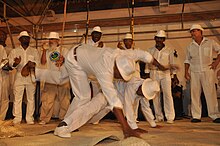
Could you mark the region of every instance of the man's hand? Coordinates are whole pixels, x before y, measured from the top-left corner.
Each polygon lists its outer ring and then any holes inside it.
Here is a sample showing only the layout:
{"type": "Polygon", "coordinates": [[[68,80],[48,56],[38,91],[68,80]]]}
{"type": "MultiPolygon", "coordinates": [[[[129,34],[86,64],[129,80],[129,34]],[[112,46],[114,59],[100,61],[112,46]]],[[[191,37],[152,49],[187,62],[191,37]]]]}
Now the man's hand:
{"type": "Polygon", "coordinates": [[[125,50],[125,49],[122,44],[122,42],[118,42],[117,47],[118,48],[124,50],[125,50]]]}
{"type": "Polygon", "coordinates": [[[141,134],[148,133],[148,131],[140,128],[134,129],[135,132],[137,132],[141,134]]]}
{"type": "Polygon", "coordinates": [[[104,44],[101,40],[98,44],[98,47],[102,48],[104,45],[104,44]]]}
{"type": "Polygon", "coordinates": [[[28,76],[30,71],[28,66],[28,62],[22,69],[21,71],[21,75],[24,77],[27,77],[28,76]]]}
{"type": "Polygon", "coordinates": [[[14,58],[14,62],[13,67],[16,67],[21,61],[21,56],[14,58]]]}
{"type": "Polygon", "coordinates": [[[65,58],[61,55],[59,58],[59,60],[57,60],[55,65],[58,67],[62,66],[65,60],[65,58]]]}
{"type": "Polygon", "coordinates": [[[45,51],[49,49],[49,44],[47,43],[43,43],[42,46],[42,50],[45,51]]]}
{"type": "Polygon", "coordinates": [[[28,65],[29,68],[35,68],[36,64],[35,62],[28,61],[27,65],[28,65]]]}
{"type": "Polygon", "coordinates": [[[209,65],[211,67],[209,68],[215,70],[217,67],[219,63],[218,61],[215,61],[209,65]]]}
{"type": "Polygon", "coordinates": [[[187,72],[185,72],[185,78],[186,80],[190,80],[191,78],[190,74],[187,72]]]}

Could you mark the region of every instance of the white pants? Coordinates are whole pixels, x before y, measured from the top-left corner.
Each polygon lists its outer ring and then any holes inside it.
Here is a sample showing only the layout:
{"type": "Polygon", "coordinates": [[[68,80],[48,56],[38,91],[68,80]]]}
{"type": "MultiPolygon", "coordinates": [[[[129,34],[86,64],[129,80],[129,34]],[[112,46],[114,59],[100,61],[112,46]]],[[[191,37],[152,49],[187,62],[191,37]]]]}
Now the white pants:
{"type": "MultiPolygon", "coordinates": [[[[170,74],[166,74],[163,76],[159,76],[159,75],[156,71],[152,79],[155,80],[157,80],[159,84],[161,87],[163,93],[163,97],[164,109],[165,115],[167,120],[174,120],[175,116],[175,112],[174,107],[172,94],[171,87],[171,79],[170,74]]],[[[155,115],[156,119],[160,120],[164,119],[164,115],[163,117],[161,102],[160,94],[159,92],[153,100],[153,102],[155,113],[155,115]]],[[[151,76],[152,78],[152,75],[151,76]]]]}
{"type": "Polygon", "coordinates": [[[66,122],[67,123],[69,132],[71,132],[79,128],[89,121],[92,117],[98,113],[99,113],[100,110],[104,109],[107,105],[107,101],[105,97],[101,92],[94,97],[90,101],[74,110],[72,113],[65,117],[64,122],[66,122]]]}
{"type": "Polygon", "coordinates": [[[70,81],[72,90],[75,96],[69,107],[65,116],[64,119],[70,115],[71,115],[74,110],[81,107],[83,105],[87,103],[91,100],[91,89],[89,83],[88,77],[87,75],[74,59],[73,57],[73,59],[70,63],[70,61],[66,60],[65,65],[67,69],[69,76],[70,81]]]}
{"type": "Polygon", "coordinates": [[[144,116],[146,120],[147,120],[151,127],[156,127],[156,124],[154,120],[154,116],[151,108],[150,107],[149,99],[148,101],[147,99],[142,97],[140,100],[141,105],[141,109],[144,116]]]}
{"type": "Polygon", "coordinates": [[[1,74],[2,72],[2,80],[0,80],[1,81],[0,84],[0,96],[1,94],[0,99],[0,120],[5,120],[6,114],[8,109],[9,103],[9,93],[10,83],[9,76],[9,72],[6,72],[2,71],[1,74]]]}
{"type": "Polygon", "coordinates": [[[202,118],[201,117],[201,100],[200,100],[202,88],[204,93],[207,105],[209,117],[213,119],[220,118],[220,114],[218,108],[217,96],[216,91],[214,79],[214,71],[212,70],[208,71],[207,71],[199,73],[191,72],[191,107],[192,117],[198,119],[202,118]]]}
{"type": "Polygon", "coordinates": [[[35,84],[27,84],[23,85],[15,85],[14,88],[14,95],[15,97],[13,107],[13,115],[15,116],[15,120],[20,121],[22,120],[22,102],[24,91],[25,88],[26,90],[27,98],[27,102],[26,117],[26,121],[32,121],[34,120],[33,117],[35,106],[34,93],[35,95],[35,88],[36,88],[35,84]]]}

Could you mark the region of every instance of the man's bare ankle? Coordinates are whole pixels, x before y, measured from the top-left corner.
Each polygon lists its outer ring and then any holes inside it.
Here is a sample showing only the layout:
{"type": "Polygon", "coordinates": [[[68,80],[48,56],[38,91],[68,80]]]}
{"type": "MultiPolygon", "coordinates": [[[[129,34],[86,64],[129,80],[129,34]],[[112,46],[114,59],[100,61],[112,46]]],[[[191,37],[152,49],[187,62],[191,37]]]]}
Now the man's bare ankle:
{"type": "Polygon", "coordinates": [[[59,123],[58,127],[67,126],[67,123],[63,121],[59,123]]]}

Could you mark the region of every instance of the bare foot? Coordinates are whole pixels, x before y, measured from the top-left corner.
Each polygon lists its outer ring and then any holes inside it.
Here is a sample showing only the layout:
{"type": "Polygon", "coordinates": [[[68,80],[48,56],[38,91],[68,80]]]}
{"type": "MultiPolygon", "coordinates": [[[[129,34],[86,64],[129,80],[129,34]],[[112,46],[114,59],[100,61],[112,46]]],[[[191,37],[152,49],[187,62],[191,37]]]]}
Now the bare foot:
{"type": "Polygon", "coordinates": [[[137,132],[141,134],[148,133],[148,131],[140,128],[134,129],[135,132],[137,132]]]}
{"type": "Polygon", "coordinates": [[[125,129],[124,131],[123,129],[124,137],[124,138],[133,137],[141,138],[139,133],[134,130],[130,129],[125,129]]]}

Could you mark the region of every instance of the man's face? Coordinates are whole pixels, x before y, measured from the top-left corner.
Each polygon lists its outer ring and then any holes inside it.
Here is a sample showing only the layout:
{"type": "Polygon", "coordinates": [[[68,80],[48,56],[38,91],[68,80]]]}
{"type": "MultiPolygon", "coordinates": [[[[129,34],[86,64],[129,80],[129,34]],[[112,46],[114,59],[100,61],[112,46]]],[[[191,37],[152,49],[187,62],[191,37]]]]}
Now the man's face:
{"type": "Polygon", "coordinates": [[[101,32],[93,31],[91,35],[92,36],[92,40],[95,42],[97,42],[101,39],[102,33],[101,32]]]}
{"type": "Polygon", "coordinates": [[[56,48],[59,44],[59,40],[57,39],[49,39],[49,47],[52,48],[56,48]]]}
{"type": "Polygon", "coordinates": [[[126,48],[127,49],[131,49],[132,48],[133,40],[131,39],[124,39],[123,41],[126,48]]]}
{"type": "Polygon", "coordinates": [[[114,69],[114,78],[117,79],[123,79],[123,78],[120,73],[116,64],[115,62],[114,69]]]}
{"type": "Polygon", "coordinates": [[[201,38],[202,36],[202,31],[198,29],[194,29],[190,31],[192,39],[193,38],[194,39],[201,38]]]}
{"type": "Polygon", "coordinates": [[[7,38],[7,36],[4,32],[0,31],[0,43],[5,43],[5,42],[7,38]]]}
{"type": "Polygon", "coordinates": [[[163,47],[164,45],[165,37],[159,37],[155,36],[156,47],[157,46],[163,47]]]}
{"type": "Polygon", "coordinates": [[[28,36],[23,36],[19,38],[19,42],[20,41],[22,45],[26,45],[29,46],[30,41],[30,37],[28,36]]]}

